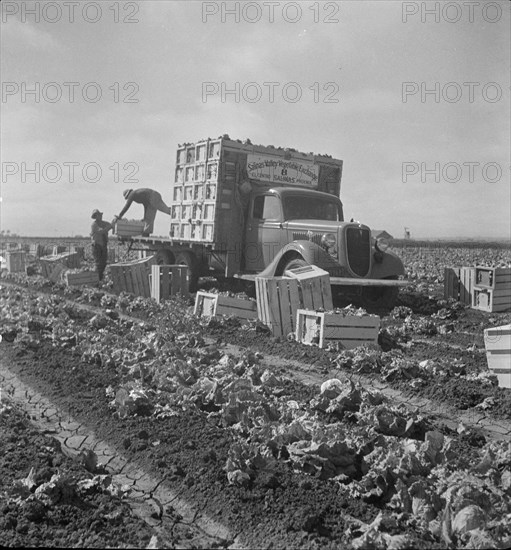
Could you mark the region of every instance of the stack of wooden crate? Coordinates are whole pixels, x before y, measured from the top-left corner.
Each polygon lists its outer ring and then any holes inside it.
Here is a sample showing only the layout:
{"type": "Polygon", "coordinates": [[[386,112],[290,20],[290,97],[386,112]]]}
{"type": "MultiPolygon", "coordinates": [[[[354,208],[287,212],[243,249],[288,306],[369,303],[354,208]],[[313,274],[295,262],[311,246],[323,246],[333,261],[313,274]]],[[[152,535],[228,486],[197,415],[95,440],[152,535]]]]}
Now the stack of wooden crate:
{"type": "Polygon", "coordinates": [[[179,293],[184,296],[188,294],[189,283],[188,278],[188,267],[180,265],[151,265],[151,272],[150,280],[151,292],[151,298],[159,302],[179,293]]]}
{"type": "Polygon", "coordinates": [[[256,277],[257,312],[259,320],[271,329],[273,336],[286,337],[290,334],[295,334],[297,311],[301,309],[319,310],[317,309],[331,310],[333,306],[329,276],[327,272],[314,266],[307,266],[287,271],[287,277],[280,277],[268,278],[256,277]]]}
{"type": "Polygon", "coordinates": [[[124,291],[135,295],[150,298],[151,296],[151,288],[149,282],[149,276],[151,272],[151,267],[156,263],[154,255],[144,259],[110,265],[110,271],[113,282],[113,291],[119,293],[124,291]]]}
{"type": "Polygon", "coordinates": [[[499,312],[511,310],[511,267],[505,267],[501,268],[495,267],[475,267],[474,284],[472,290],[472,307],[481,310],[489,312],[499,312]]]}

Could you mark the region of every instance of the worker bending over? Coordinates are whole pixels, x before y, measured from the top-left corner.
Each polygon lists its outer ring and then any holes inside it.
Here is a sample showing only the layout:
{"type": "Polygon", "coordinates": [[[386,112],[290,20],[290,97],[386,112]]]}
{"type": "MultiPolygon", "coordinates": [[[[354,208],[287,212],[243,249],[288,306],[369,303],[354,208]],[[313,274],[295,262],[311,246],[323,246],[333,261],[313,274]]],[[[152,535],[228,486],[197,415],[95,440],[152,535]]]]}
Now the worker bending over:
{"type": "Polygon", "coordinates": [[[119,215],[114,217],[114,223],[126,213],[133,202],[134,202],[144,205],[144,223],[143,236],[149,236],[153,231],[154,222],[157,210],[170,215],[171,211],[169,207],[164,202],[160,193],[154,190],[147,188],[134,189],[128,189],[123,192],[123,195],[127,202],[119,215]]]}

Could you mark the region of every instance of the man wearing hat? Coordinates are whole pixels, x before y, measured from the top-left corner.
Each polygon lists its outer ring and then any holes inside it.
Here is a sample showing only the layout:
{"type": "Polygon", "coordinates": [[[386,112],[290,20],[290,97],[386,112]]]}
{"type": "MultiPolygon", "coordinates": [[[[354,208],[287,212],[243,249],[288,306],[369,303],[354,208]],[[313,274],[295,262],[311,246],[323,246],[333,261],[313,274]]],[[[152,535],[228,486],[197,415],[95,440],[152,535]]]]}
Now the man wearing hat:
{"type": "Polygon", "coordinates": [[[123,193],[123,195],[126,200],[126,204],[118,216],[115,216],[113,221],[114,223],[125,214],[133,202],[134,202],[144,205],[144,216],[143,220],[145,224],[143,232],[143,236],[149,236],[153,231],[154,222],[157,210],[170,215],[171,209],[164,202],[160,193],[154,190],[147,188],[141,188],[136,190],[130,189],[126,189],[123,193]]]}
{"type": "Polygon", "coordinates": [[[99,280],[102,280],[105,268],[106,268],[108,255],[108,233],[110,229],[113,229],[113,225],[107,222],[102,220],[103,213],[96,209],[94,209],[91,217],[94,221],[91,227],[91,234],[93,253],[99,280]]]}

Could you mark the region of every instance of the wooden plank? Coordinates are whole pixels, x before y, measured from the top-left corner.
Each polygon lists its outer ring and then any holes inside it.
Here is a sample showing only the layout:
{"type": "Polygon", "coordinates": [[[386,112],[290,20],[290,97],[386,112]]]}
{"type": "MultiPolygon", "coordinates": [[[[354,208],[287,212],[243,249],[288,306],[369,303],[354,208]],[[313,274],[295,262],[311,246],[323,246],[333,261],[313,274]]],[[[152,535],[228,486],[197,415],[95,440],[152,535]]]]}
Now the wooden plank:
{"type": "Polygon", "coordinates": [[[399,287],[403,288],[411,285],[414,281],[396,280],[384,280],[356,278],[330,277],[330,285],[354,286],[367,287],[365,286],[388,287],[399,287]]]}
{"type": "Polygon", "coordinates": [[[277,292],[279,299],[278,306],[279,304],[279,321],[280,325],[279,336],[287,336],[293,329],[294,322],[293,317],[293,308],[297,309],[291,298],[291,292],[293,287],[297,287],[296,282],[292,280],[282,280],[277,283],[277,292]]]}
{"type": "Polygon", "coordinates": [[[165,300],[169,298],[171,294],[171,285],[174,278],[174,271],[172,267],[168,266],[162,266],[159,268],[160,278],[160,298],[165,300]]]}
{"type": "Polygon", "coordinates": [[[459,282],[460,268],[444,268],[444,299],[452,298],[459,301],[459,282]]]}
{"type": "Polygon", "coordinates": [[[472,289],[474,285],[475,275],[475,268],[468,267],[460,268],[460,297],[459,301],[465,304],[470,305],[472,300],[472,289]]]}
{"type": "Polygon", "coordinates": [[[65,274],[65,279],[68,286],[79,286],[89,284],[96,284],[100,281],[97,272],[90,271],[88,272],[73,273],[67,272],[65,274]]]}

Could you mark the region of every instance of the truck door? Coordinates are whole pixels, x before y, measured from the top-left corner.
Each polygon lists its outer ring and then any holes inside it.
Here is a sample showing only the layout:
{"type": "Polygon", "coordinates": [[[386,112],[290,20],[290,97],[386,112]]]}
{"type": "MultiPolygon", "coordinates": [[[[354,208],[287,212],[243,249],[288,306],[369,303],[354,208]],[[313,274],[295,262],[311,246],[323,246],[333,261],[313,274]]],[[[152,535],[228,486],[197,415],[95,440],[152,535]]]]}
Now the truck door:
{"type": "Polygon", "coordinates": [[[244,253],[245,267],[245,272],[258,272],[263,270],[271,261],[283,245],[283,237],[284,231],[282,225],[283,216],[280,196],[273,194],[260,194],[253,197],[249,206],[246,230],[244,253]]]}

